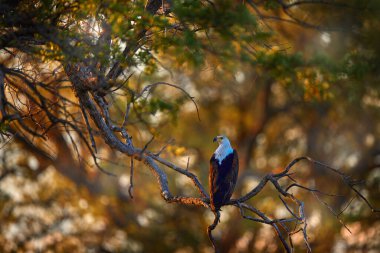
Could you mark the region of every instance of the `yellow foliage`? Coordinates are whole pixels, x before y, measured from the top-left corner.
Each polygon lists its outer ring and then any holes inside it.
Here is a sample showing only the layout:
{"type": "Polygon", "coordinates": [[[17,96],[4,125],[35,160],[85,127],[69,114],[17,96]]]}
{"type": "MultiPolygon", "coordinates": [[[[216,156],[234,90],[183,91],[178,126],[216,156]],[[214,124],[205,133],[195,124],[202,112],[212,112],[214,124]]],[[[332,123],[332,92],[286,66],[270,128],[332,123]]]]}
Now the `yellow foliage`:
{"type": "Polygon", "coordinates": [[[329,76],[323,75],[325,74],[320,73],[318,69],[312,68],[311,67],[301,70],[303,71],[297,71],[296,76],[298,81],[303,85],[304,93],[304,99],[307,101],[316,100],[320,101],[330,99],[333,97],[330,90],[329,76]]]}
{"type": "Polygon", "coordinates": [[[185,147],[172,145],[170,145],[167,147],[167,151],[168,151],[174,155],[176,156],[180,156],[184,155],[186,151],[187,151],[185,147]]]}

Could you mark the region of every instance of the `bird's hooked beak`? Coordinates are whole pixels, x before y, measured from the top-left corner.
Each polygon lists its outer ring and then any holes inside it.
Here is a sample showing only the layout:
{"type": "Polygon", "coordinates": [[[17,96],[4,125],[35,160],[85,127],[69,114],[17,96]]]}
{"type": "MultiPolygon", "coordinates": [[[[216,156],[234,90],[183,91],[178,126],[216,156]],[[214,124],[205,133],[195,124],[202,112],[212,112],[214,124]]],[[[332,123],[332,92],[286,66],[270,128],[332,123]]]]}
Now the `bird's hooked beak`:
{"type": "Polygon", "coordinates": [[[215,142],[219,139],[218,138],[217,136],[213,138],[213,142],[215,142]]]}

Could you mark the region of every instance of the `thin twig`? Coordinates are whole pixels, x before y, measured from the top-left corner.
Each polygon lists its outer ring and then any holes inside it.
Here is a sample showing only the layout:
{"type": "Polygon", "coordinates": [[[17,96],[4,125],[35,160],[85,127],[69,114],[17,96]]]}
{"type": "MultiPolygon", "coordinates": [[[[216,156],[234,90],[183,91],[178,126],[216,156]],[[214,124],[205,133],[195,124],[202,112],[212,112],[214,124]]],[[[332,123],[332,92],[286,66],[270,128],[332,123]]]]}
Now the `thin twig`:
{"type": "Polygon", "coordinates": [[[130,185],[128,191],[129,194],[132,200],[134,198],[133,193],[133,189],[134,185],[133,183],[134,169],[134,160],[132,156],[130,159],[130,185]]]}
{"type": "Polygon", "coordinates": [[[88,132],[91,141],[92,147],[93,148],[95,153],[97,153],[97,149],[95,140],[93,136],[91,127],[89,123],[87,115],[85,109],[84,110],[83,105],[80,106],[82,113],[83,117],[84,117],[88,132]]]}
{"type": "Polygon", "coordinates": [[[127,126],[129,114],[130,112],[131,103],[127,101],[127,105],[123,121],[121,128],[121,129],[125,129],[126,125],[127,126]]]}
{"type": "Polygon", "coordinates": [[[193,103],[196,109],[199,122],[201,120],[197,103],[195,101],[194,97],[191,96],[186,90],[179,86],[166,82],[157,82],[152,84],[151,84],[144,87],[140,93],[136,98],[137,99],[143,96],[145,92],[149,91],[153,88],[160,85],[164,85],[172,87],[178,89],[184,93],[193,103]]]}
{"type": "Polygon", "coordinates": [[[189,167],[190,158],[189,156],[187,160],[186,171],[188,171],[189,167]]]}
{"type": "Polygon", "coordinates": [[[340,213],[338,214],[334,211],[332,207],[326,202],[319,198],[319,196],[313,192],[312,193],[317,200],[325,206],[326,206],[326,207],[337,219],[341,224],[343,226],[344,226],[347,231],[351,234],[353,233],[351,231],[347,226],[339,217],[340,213]]]}
{"type": "Polygon", "coordinates": [[[140,154],[143,154],[151,143],[152,143],[155,137],[156,136],[152,135],[151,139],[145,144],[143,148],[140,152],[140,154]]]}
{"type": "Polygon", "coordinates": [[[339,216],[350,206],[352,202],[355,198],[357,196],[353,197],[352,197],[345,207],[336,215],[339,216]]]}
{"type": "Polygon", "coordinates": [[[157,152],[153,154],[156,156],[160,156],[160,155],[169,145],[173,144],[174,140],[175,139],[170,139],[169,142],[168,140],[166,144],[165,142],[165,145],[157,152]]]}

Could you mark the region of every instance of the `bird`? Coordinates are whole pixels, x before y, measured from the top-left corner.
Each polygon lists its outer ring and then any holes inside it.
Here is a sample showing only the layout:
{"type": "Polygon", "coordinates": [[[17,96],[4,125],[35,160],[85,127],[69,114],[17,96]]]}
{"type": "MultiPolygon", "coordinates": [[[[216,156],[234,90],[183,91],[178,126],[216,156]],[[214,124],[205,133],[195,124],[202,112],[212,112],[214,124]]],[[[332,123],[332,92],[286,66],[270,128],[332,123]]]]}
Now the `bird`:
{"type": "Polygon", "coordinates": [[[227,203],[230,199],[234,190],[237,181],[239,166],[237,150],[233,149],[228,138],[225,136],[221,135],[216,137],[212,140],[219,143],[218,147],[213,154],[210,160],[209,177],[210,199],[210,204],[212,212],[218,212],[223,205],[227,203]]]}

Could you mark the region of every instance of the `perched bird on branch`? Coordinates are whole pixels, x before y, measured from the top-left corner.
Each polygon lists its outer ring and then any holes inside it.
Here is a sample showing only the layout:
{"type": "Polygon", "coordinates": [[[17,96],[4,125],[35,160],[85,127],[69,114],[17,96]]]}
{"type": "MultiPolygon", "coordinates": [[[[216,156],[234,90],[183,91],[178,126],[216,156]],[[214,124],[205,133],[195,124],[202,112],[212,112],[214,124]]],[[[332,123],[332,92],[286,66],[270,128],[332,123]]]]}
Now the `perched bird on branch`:
{"type": "Polygon", "coordinates": [[[237,181],[239,165],[238,162],[238,155],[235,149],[232,148],[229,139],[225,136],[216,136],[213,141],[219,143],[218,147],[215,151],[210,160],[209,180],[210,194],[210,200],[211,208],[214,212],[220,210],[220,207],[229,201],[231,197],[235,187],[237,181]]]}

